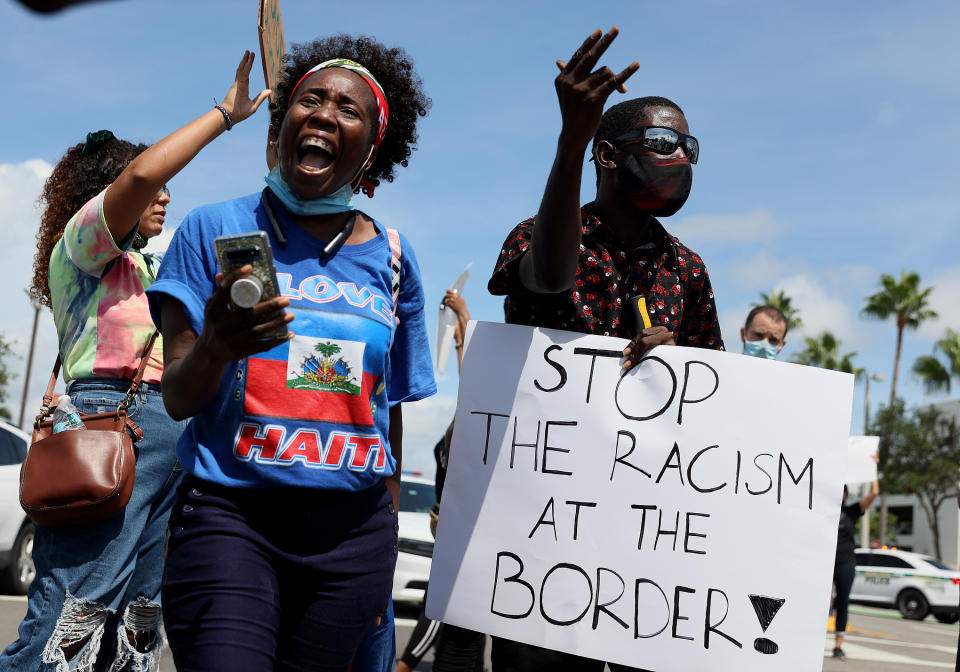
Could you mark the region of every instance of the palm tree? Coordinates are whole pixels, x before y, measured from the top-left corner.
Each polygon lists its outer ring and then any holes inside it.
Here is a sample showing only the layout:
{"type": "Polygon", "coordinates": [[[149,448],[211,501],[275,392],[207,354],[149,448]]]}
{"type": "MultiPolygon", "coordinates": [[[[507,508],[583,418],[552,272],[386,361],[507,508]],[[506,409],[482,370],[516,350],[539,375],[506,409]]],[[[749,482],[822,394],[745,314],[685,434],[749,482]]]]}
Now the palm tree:
{"type": "Polygon", "coordinates": [[[934,355],[920,356],[913,365],[913,371],[923,382],[927,395],[941,390],[950,393],[951,385],[951,378],[955,376],[960,378],[960,333],[952,329],[948,329],[945,336],[937,342],[934,348],[934,353],[940,352],[947,358],[946,366],[934,355]]]}
{"type": "Polygon", "coordinates": [[[761,303],[753,303],[751,307],[758,307],[762,305],[770,305],[780,310],[783,314],[787,321],[787,327],[788,331],[793,330],[802,326],[802,320],[799,316],[799,309],[793,306],[791,298],[781,290],[778,292],[760,293],[761,303]]]}
{"type": "MultiPolygon", "coordinates": [[[[906,328],[916,330],[922,322],[938,317],[937,313],[929,308],[928,299],[933,287],[920,288],[920,277],[916,272],[903,270],[899,281],[889,274],[882,274],[880,280],[881,290],[865,299],[865,305],[860,314],[870,317],[883,320],[893,317],[895,321],[897,332],[894,366],[891,387],[889,408],[893,408],[896,398],[896,392],[902,348],[903,333],[906,328]]],[[[881,492],[880,528],[880,542],[885,544],[887,528],[887,505],[886,492],[881,492]]],[[[880,464],[881,472],[884,465],[880,464]]]]}
{"type": "Polygon", "coordinates": [[[891,382],[890,404],[892,408],[896,395],[904,329],[916,330],[922,322],[938,317],[937,313],[928,307],[928,298],[933,288],[929,287],[920,289],[920,276],[914,271],[903,271],[899,282],[892,275],[884,274],[880,278],[881,291],[867,297],[861,315],[883,320],[894,317],[897,331],[897,336],[893,374],[891,382]]]}
{"type": "Polygon", "coordinates": [[[856,356],[856,352],[847,353],[841,356],[839,352],[840,342],[830,331],[824,331],[815,338],[805,337],[805,349],[796,355],[793,361],[800,364],[853,374],[858,379],[863,373],[863,369],[853,366],[852,359],[856,356]]]}
{"type": "MultiPolygon", "coordinates": [[[[793,359],[795,363],[853,374],[856,381],[864,377],[865,369],[854,366],[852,360],[856,356],[856,352],[847,353],[841,356],[839,352],[840,342],[830,331],[823,331],[815,338],[805,337],[805,349],[797,354],[793,359]]],[[[861,523],[862,538],[869,538],[870,515],[866,515],[861,523]]],[[[867,388],[865,404],[869,404],[869,379],[865,379],[867,388]]]]}
{"type": "Polygon", "coordinates": [[[341,347],[339,345],[331,343],[318,343],[314,346],[314,350],[322,354],[324,358],[323,369],[324,374],[328,370],[329,358],[333,355],[341,351],[341,347]]]}

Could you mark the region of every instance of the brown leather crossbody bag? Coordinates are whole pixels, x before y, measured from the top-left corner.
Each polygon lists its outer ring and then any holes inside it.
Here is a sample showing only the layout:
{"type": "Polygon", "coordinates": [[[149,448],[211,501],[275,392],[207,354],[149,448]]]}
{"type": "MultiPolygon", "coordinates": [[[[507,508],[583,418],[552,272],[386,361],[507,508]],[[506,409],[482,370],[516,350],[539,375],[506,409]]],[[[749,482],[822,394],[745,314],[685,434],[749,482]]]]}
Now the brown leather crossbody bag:
{"type": "Polygon", "coordinates": [[[52,433],[52,414],[55,409],[53,391],[62,363],[58,357],[45,393],[41,410],[35,421],[31,447],[21,467],[20,480],[20,500],[22,508],[33,522],[45,526],[61,526],[99,522],[119,514],[129,501],[135,481],[135,456],[133,444],[143,438],[142,429],[127,416],[127,411],[139,387],[158,333],[154,330],[144,349],[138,369],[125,396],[114,411],[80,416],[86,430],[52,433]]]}

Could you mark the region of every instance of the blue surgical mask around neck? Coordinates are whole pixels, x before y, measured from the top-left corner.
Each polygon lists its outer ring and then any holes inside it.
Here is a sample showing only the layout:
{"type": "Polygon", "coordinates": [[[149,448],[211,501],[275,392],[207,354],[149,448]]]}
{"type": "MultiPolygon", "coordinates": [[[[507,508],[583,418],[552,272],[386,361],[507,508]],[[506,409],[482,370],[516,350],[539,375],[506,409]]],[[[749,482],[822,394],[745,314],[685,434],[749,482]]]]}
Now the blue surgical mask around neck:
{"type": "Polygon", "coordinates": [[[756,357],[768,359],[776,359],[781,349],[765,340],[751,341],[745,339],[743,347],[743,354],[756,357]]]}
{"type": "Polygon", "coordinates": [[[272,192],[292,214],[300,216],[308,216],[330,214],[355,210],[352,187],[349,182],[332,194],[311,199],[305,199],[297,195],[286,182],[278,166],[273,168],[264,179],[272,192]]]}

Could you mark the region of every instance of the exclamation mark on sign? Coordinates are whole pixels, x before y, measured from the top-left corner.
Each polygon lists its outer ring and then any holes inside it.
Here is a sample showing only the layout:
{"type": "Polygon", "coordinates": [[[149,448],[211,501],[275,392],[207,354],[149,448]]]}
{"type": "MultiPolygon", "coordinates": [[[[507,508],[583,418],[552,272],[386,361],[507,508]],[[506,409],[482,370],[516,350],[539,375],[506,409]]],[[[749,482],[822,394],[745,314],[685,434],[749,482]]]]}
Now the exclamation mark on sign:
{"type": "MultiPolygon", "coordinates": [[[[748,595],[750,599],[763,631],[765,633],[771,622],[785,602],[785,599],[768,597],[757,595],[748,595]]],[[[771,640],[763,637],[754,640],[754,649],[763,654],[774,654],[778,652],[779,648],[777,644],[771,640]]]]}

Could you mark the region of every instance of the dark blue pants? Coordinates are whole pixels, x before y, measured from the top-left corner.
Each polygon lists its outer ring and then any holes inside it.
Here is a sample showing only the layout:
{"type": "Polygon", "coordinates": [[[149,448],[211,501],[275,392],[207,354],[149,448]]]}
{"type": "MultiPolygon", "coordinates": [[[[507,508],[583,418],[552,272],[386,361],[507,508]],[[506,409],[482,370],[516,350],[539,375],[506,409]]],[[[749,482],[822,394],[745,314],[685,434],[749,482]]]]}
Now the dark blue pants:
{"type": "Polygon", "coordinates": [[[386,607],[390,593],[397,549],[397,518],[390,494],[382,483],[361,492],[326,491],[290,488],[255,489],[225,488],[187,476],[178,492],[169,524],[168,554],[163,584],[164,623],[178,672],[266,672],[293,670],[347,671],[365,632],[386,607]]]}
{"type": "Polygon", "coordinates": [[[386,612],[381,617],[380,624],[369,627],[362,640],[352,665],[352,672],[394,672],[396,653],[395,628],[393,603],[390,599],[386,612]]]}

